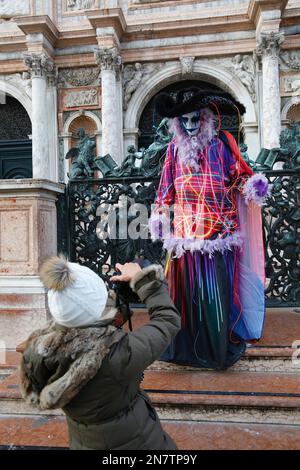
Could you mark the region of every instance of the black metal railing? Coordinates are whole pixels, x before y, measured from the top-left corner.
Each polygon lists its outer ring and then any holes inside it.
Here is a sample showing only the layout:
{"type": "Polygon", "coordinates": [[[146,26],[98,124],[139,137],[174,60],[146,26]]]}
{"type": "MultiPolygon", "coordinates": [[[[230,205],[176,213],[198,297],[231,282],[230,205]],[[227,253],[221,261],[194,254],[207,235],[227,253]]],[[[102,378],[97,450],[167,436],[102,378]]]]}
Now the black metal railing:
{"type": "Polygon", "coordinates": [[[142,235],[135,239],[128,236],[131,222],[135,223],[138,215],[139,204],[147,211],[146,219],[151,213],[151,205],[154,201],[157,188],[159,182],[159,178],[134,177],[112,178],[77,180],[70,181],[68,186],[69,238],[69,255],[71,260],[78,262],[92,269],[105,280],[113,272],[115,264],[128,262],[138,258],[143,258],[155,263],[163,263],[165,255],[161,242],[152,242],[148,233],[148,226],[137,226],[137,230],[142,235]],[[133,216],[133,210],[137,212],[133,216]]]}
{"type": "MultiPolygon", "coordinates": [[[[124,263],[139,258],[144,258],[157,263],[164,263],[165,253],[160,242],[151,241],[150,236],[133,239],[123,230],[138,217],[128,210],[136,204],[142,204],[150,215],[151,205],[154,201],[159,178],[135,177],[70,180],[64,197],[58,203],[58,225],[59,251],[66,252],[72,261],[78,262],[92,269],[106,281],[116,262],[124,263]],[[113,214],[116,218],[116,234],[110,233],[109,217],[113,214]]],[[[300,169],[286,170],[265,170],[264,172],[272,186],[271,195],[262,209],[267,281],[266,294],[266,304],[270,307],[300,307],[300,169]]],[[[141,231],[149,229],[146,227],[140,227],[141,231]]]]}
{"type": "Polygon", "coordinates": [[[267,287],[265,292],[267,305],[275,307],[291,307],[300,306],[300,169],[270,170],[263,171],[273,186],[271,194],[262,210],[264,232],[267,287]]]}

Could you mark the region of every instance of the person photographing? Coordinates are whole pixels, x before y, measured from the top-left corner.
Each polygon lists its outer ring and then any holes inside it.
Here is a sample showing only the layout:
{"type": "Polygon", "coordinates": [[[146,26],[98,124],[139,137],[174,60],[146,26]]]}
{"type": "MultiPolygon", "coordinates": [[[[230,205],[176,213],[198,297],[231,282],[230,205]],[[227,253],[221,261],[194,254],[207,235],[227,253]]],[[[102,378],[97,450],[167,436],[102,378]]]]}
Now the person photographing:
{"type": "Polygon", "coordinates": [[[176,449],[175,443],[163,430],[158,416],[147,395],[140,387],[144,370],[160,357],[180,328],[180,315],[169,296],[160,265],[150,265],[143,269],[137,263],[116,264],[119,273],[109,280],[119,283],[129,282],[131,288],[146,305],[150,318],[148,324],[133,332],[127,332],[117,326],[118,311],[115,292],[107,290],[103,280],[89,268],[67,261],[63,256],[49,258],[41,267],[40,276],[44,285],[48,290],[48,304],[53,319],[42,328],[33,332],[28,339],[22,356],[20,384],[23,398],[43,410],[61,408],[65,413],[68,425],[70,449],[77,450],[161,450],[176,449]]]}

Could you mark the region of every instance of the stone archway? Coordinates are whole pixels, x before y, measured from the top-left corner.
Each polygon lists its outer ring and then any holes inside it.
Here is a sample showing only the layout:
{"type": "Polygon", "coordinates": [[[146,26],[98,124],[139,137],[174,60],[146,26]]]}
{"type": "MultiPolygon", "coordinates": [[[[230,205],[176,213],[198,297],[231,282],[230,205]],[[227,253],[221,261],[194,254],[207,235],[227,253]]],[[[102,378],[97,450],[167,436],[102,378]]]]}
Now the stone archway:
{"type": "MultiPolygon", "coordinates": [[[[193,80],[199,80],[214,84],[225,91],[227,91],[246,106],[246,112],[243,118],[243,125],[245,137],[245,142],[247,143],[250,155],[255,159],[259,152],[259,141],[257,117],[255,106],[248,91],[238,78],[228,70],[211,63],[205,63],[201,61],[195,61],[193,68],[193,73],[187,77],[193,80]]],[[[183,80],[181,64],[177,63],[170,63],[154,74],[139,87],[132,96],[125,115],[124,124],[124,136],[126,146],[131,144],[136,146],[139,129],[138,128],[139,121],[143,110],[151,98],[168,85],[183,80]]]]}
{"type": "Polygon", "coordinates": [[[0,102],[1,120],[0,133],[0,179],[20,179],[32,177],[32,143],[31,136],[32,132],[31,117],[31,101],[28,95],[24,92],[22,88],[5,80],[0,80],[0,91],[2,99],[0,102]]]}
{"type": "Polygon", "coordinates": [[[297,108],[297,116],[299,115],[300,117],[300,96],[294,96],[287,101],[282,109],[281,115],[281,119],[282,121],[291,120],[296,120],[293,112],[294,109],[297,108]],[[290,119],[293,118],[295,119],[290,119]]]}
{"type": "MultiPolygon", "coordinates": [[[[97,147],[97,155],[101,155],[102,139],[102,124],[100,118],[96,114],[91,111],[78,111],[71,114],[68,118],[64,124],[63,132],[61,136],[63,139],[63,152],[65,156],[68,151],[74,144],[74,134],[77,129],[81,127],[85,129],[86,133],[95,138],[97,147]]],[[[65,181],[67,184],[68,178],[67,173],[69,172],[69,168],[70,162],[64,159],[64,167],[65,181]]]]}
{"type": "Polygon", "coordinates": [[[0,77],[0,93],[6,94],[11,96],[20,102],[27,112],[29,116],[31,121],[32,121],[32,102],[30,98],[26,92],[23,88],[13,83],[13,79],[10,83],[6,80],[2,80],[0,77]]]}

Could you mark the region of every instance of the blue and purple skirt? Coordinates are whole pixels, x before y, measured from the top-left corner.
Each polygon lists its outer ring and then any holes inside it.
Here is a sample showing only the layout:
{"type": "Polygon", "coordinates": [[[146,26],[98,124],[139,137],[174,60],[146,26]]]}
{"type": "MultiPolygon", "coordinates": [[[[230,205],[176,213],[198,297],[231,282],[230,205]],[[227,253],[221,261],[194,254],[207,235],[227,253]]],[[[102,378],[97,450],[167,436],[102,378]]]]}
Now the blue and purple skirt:
{"type": "Polygon", "coordinates": [[[246,348],[246,341],[234,331],[241,316],[241,308],[235,294],[235,288],[237,281],[236,276],[237,250],[223,252],[217,252],[211,257],[198,251],[192,252],[188,251],[179,258],[169,258],[167,268],[167,277],[171,298],[181,314],[182,328],[160,359],[164,361],[204,368],[225,369],[229,367],[239,360],[246,348]]]}

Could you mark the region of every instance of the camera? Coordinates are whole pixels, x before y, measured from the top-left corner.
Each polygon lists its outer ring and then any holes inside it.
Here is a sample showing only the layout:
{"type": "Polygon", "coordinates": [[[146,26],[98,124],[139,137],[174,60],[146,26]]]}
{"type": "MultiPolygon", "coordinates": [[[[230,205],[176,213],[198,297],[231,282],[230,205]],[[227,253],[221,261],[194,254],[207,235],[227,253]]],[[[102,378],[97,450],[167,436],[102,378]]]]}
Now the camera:
{"type": "MultiPolygon", "coordinates": [[[[117,297],[116,302],[116,306],[119,310],[119,313],[117,317],[117,326],[121,326],[128,321],[130,330],[132,330],[131,317],[133,313],[129,305],[132,304],[140,304],[141,302],[138,296],[131,288],[129,282],[119,281],[110,282],[111,286],[110,286],[116,293],[117,297]]],[[[137,259],[133,261],[140,265],[141,269],[151,264],[147,259],[137,259]]],[[[118,270],[112,274],[115,275],[119,275],[121,274],[118,270]]]]}

